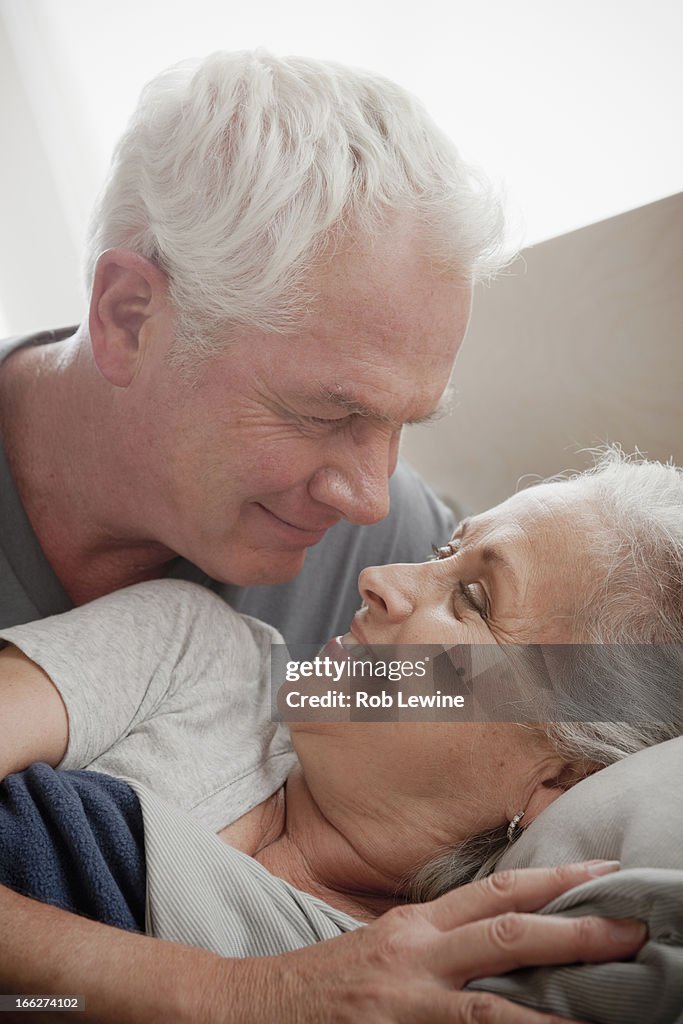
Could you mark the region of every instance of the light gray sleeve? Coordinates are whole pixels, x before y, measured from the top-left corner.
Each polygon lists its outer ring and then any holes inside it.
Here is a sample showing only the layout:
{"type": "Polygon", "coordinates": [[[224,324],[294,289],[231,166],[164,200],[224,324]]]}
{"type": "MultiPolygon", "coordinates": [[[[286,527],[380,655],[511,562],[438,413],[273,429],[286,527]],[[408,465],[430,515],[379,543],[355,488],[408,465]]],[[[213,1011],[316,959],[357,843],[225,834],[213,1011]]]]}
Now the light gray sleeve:
{"type": "MultiPolygon", "coordinates": [[[[137,727],[150,720],[185,687],[201,680],[205,666],[212,661],[216,647],[242,642],[245,663],[261,658],[247,629],[240,630],[239,616],[214,594],[193,584],[179,581],[156,580],[126,588],[68,612],[1,631],[0,638],[15,645],[50,676],[65,702],[69,718],[69,743],[61,768],[81,768],[89,765],[137,727]]],[[[202,699],[201,685],[194,686],[196,700],[202,699]]]]}
{"type": "Polygon", "coordinates": [[[0,635],[15,644],[49,674],[63,698],[69,715],[69,744],[60,768],[86,768],[138,781],[181,808],[192,812],[206,827],[218,831],[280,788],[295,761],[286,727],[271,720],[270,644],[282,640],[273,628],[237,613],[209,590],[184,581],[157,580],[124,589],[62,615],[9,629],[0,635]]]}
{"type": "Polygon", "coordinates": [[[632,961],[524,969],[503,976],[483,979],[470,983],[469,988],[486,990],[536,1009],[603,1024],[674,1024],[683,1023],[683,870],[631,869],[596,880],[571,890],[544,907],[541,913],[572,917],[594,915],[615,918],[638,918],[648,925],[649,939],[632,961]]]}

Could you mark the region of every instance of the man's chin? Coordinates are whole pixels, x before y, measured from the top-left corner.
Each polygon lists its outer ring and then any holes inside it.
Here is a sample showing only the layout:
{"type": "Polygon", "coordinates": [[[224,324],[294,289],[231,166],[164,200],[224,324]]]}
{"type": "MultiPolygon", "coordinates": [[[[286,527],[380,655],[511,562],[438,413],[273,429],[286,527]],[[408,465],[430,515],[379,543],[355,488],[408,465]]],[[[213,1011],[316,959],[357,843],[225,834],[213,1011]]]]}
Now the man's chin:
{"type": "Polygon", "coordinates": [[[284,584],[295,579],[302,569],[305,561],[307,549],[303,548],[299,551],[277,552],[263,552],[255,553],[252,559],[248,558],[236,565],[214,567],[214,572],[208,567],[203,570],[220,583],[243,587],[284,584]]]}

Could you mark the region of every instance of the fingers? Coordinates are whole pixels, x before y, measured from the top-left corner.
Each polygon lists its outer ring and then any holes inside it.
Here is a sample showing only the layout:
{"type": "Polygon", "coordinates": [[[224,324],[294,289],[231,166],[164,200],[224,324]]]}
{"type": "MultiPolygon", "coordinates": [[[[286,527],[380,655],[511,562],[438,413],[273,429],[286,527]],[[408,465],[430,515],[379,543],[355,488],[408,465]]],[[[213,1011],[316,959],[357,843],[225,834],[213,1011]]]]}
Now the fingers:
{"type": "Polygon", "coordinates": [[[609,920],[590,916],[570,918],[515,913],[511,912],[486,920],[470,923],[440,937],[433,947],[433,963],[435,972],[459,987],[476,978],[503,973],[525,966],[593,962],[623,959],[635,954],[647,937],[647,929],[641,922],[609,920]]]}
{"type": "Polygon", "coordinates": [[[528,1007],[485,993],[473,993],[469,995],[462,994],[463,1004],[458,1007],[459,1016],[455,1020],[455,1024],[581,1024],[575,1020],[570,1021],[555,1015],[550,1015],[532,1010],[528,1007]]]}
{"type": "Polygon", "coordinates": [[[576,1020],[568,1021],[564,1018],[535,1011],[527,1007],[487,993],[478,993],[460,995],[455,1017],[451,1008],[451,1018],[444,1018],[444,1024],[448,1019],[448,1024],[579,1024],[576,1020]]]}
{"type": "Polygon", "coordinates": [[[583,863],[563,865],[554,868],[527,869],[498,872],[482,880],[464,886],[422,907],[425,918],[435,927],[445,932],[467,923],[511,911],[531,912],[537,910],[566,891],[591,879],[618,870],[619,861],[595,861],[583,863]]]}
{"type": "Polygon", "coordinates": [[[418,1001],[408,1006],[406,1020],[421,1024],[580,1024],[576,1020],[568,1021],[564,1018],[536,1011],[528,1007],[485,992],[457,993],[437,993],[430,991],[428,1004],[423,1004],[418,1001]]]}

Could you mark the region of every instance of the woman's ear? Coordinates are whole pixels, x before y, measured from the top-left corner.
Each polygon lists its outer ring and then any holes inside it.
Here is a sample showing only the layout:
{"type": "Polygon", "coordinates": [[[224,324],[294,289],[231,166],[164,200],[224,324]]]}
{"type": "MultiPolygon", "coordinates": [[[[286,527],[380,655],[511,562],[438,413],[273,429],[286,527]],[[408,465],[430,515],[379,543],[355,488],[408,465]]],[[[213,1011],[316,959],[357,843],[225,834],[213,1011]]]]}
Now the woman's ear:
{"type": "Polygon", "coordinates": [[[168,305],[168,283],[166,275],[151,261],[129,250],[116,248],[101,253],[96,265],[90,305],[89,328],[94,361],[103,377],[116,387],[126,388],[136,376],[143,354],[147,327],[154,315],[164,311],[168,305]]]}
{"type": "Polygon", "coordinates": [[[560,771],[551,778],[540,781],[528,802],[525,811],[523,826],[527,826],[537,817],[553,802],[565,792],[573,786],[598,770],[601,766],[588,762],[583,761],[563,766],[560,771]]]}

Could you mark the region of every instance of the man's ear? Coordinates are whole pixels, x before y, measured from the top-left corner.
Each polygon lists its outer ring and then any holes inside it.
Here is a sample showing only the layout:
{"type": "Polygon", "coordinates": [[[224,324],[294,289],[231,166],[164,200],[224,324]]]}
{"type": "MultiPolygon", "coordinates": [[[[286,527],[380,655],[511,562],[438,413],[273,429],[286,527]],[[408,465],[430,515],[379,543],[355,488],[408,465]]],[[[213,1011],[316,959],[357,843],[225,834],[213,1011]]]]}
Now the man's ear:
{"type": "Polygon", "coordinates": [[[101,374],[114,386],[125,388],[134,379],[144,354],[144,345],[151,318],[162,312],[167,303],[168,286],[167,277],[153,262],[127,249],[115,248],[101,253],[96,266],[90,304],[89,327],[94,360],[101,374]]]}

